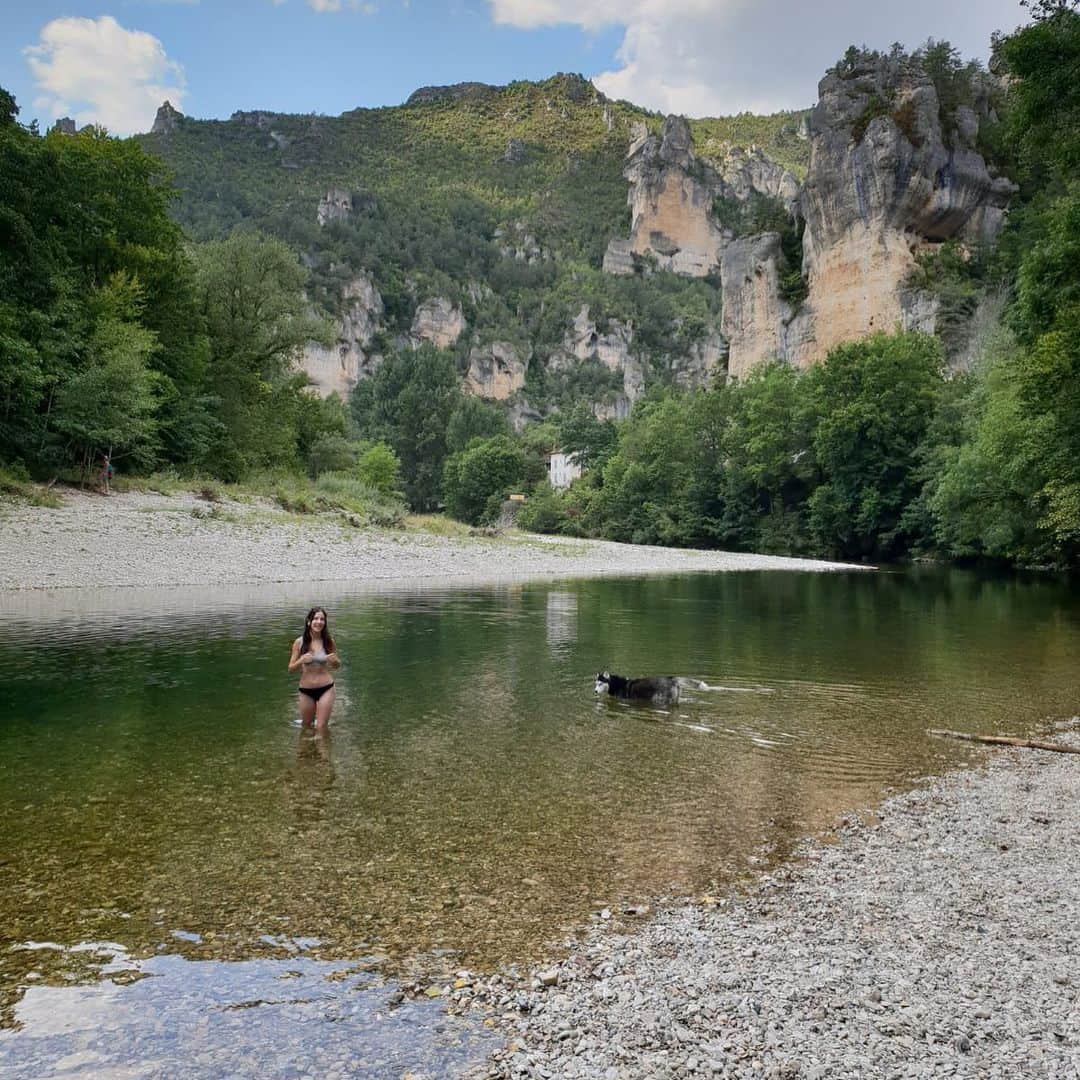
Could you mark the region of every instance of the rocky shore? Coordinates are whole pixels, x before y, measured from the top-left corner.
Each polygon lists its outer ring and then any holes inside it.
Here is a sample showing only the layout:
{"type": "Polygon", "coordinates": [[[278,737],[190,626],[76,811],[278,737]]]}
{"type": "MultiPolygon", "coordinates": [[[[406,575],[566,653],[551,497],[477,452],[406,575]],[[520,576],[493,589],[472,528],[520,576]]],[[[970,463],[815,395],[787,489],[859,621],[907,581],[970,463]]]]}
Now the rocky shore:
{"type": "Polygon", "coordinates": [[[59,509],[9,503],[0,505],[0,590],[265,584],[287,582],[372,582],[468,579],[494,581],[532,577],[575,577],[617,574],[781,569],[818,571],[845,569],[842,563],[709,551],[694,551],[542,536],[448,537],[417,531],[354,528],[342,516],[312,515],[303,519],[287,515],[262,502],[206,501],[190,493],[163,495],[133,492],[103,496],[73,492],[64,494],[59,509]]]}
{"type": "MultiPolygon", "coordinates": [[[[837,828],[836,843],[810,843],[798,858],[732,896],[668,908],[646,922],[622,912],[602,912],[562,962],[517,982],[504,976],[454,994],[495,1011],[507,1030],[507,1043],[475,1077],[634,1080],[692,1077],[861,1078],[955,1077],[1064,1080],[1080,1076],[1080,814],[1080,756],[1028,750],[989,751],[985,768],[951,774],[885,803],[872,821],[850,818],[837,828]]],[[[1080,746],[1080,717],[1060,725],[1058,738],[1080,746]]]]}

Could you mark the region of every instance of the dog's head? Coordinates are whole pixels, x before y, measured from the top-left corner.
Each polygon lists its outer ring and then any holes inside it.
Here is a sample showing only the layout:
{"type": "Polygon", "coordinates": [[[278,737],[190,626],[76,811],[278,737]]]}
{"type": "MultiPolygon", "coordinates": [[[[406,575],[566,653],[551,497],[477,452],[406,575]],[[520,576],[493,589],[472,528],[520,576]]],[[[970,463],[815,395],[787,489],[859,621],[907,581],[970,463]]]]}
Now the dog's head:
{"type": "Polygon", "coordinates": [[[610,681],[611,677],[609,672],[604,671],[596,673],[594,692],[598,695],[604,693],[608,693],[610,689],[610,681]]]}

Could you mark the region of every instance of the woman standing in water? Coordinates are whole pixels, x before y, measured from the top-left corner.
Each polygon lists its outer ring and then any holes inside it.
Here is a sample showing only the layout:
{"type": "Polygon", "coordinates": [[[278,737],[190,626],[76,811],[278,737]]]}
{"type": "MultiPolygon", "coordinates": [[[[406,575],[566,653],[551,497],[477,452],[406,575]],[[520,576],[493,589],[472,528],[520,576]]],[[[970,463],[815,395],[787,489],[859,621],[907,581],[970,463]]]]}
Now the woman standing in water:
{"type": "Polygon", "coordinates": [[[288,668],[289,672],[301,671],[299,687],[299,706],[302,726],[310,727],[313,723],[317,731],[326,731],[335,699],[334,682],[330,670],[341,665],[328,626],[326,612],[320,607],[314,607],[307,613],[303,635],[294,641],[288,668]]]}

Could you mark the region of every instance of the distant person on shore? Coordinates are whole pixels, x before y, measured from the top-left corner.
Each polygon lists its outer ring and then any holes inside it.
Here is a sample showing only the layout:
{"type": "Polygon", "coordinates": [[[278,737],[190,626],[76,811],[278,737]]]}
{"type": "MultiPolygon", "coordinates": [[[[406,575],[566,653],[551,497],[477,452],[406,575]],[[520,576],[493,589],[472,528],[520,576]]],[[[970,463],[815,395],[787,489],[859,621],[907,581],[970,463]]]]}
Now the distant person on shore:
{"type": "Polygon", "coordinates": [[[328,627],[326,611],[320,607],[313,607],[307,615],[303,634],[294,641],[288,668],[289,672],[301,671],[298,697],[301,723],[304,728],[314,726],[317,732],[326,732],[335,699],[334,681],[330,670],[341,666],[335,644],[328,627]]]}
{"type": "Polygon", "coordinates": [[[115,473],[115,468],[112,464],[110,454],[107,453],[102,455],[99,477],[99,484],[101,493],[107,495],[111,494],[110,482],[115,473]]]}

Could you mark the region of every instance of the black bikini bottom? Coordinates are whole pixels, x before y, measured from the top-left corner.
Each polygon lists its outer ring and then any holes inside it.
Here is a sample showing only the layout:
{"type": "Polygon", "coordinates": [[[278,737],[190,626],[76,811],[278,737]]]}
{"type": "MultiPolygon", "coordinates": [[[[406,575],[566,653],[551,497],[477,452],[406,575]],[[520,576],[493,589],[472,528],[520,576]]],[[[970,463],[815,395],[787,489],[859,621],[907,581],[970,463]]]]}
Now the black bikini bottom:
{"type": "Polygon", "coordinates": [[[321,696],[334,686],[334,682],[316,687],[299,687],[299,693],[308,696],[314,702],[318,702],[321,696]]]}

